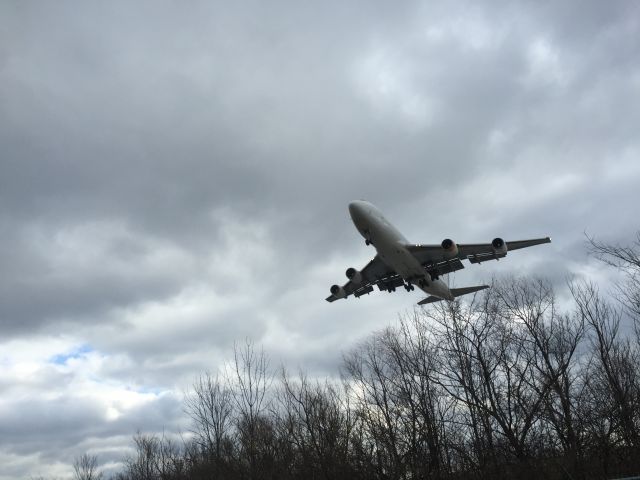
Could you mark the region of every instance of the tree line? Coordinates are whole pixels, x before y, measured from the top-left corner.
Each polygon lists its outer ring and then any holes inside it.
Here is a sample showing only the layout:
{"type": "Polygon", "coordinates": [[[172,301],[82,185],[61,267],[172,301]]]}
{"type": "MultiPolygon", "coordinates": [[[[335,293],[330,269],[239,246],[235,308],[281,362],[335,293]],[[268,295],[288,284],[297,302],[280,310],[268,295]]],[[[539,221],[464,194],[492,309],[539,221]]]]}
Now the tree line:
{"type": "MultiPolygon", "coordinates": [[[[122,470],[113,477],[119,480],[176,479],[491,479],[524,478],[567,479],[612,478],[640,474],[640,278],[639,238],[629,249],[590,241],[592,253],[625,274],[616,291],[619,302],[606,299],[593,283],[570,283],[572,306],[561,310],[550,282],[540,279],[513,278],[494,282],[492,288],[467,301],[442,302],[405,316],[394,326],[375,333],[344,355],[340,379],[314,380],[303,373],[273,372],[266,354],[250,342],[236,347],[231,369],[224,375],[203,374],[196,380],[184,406],[191,419],[191,434],[181,441],[140,433],[134,437],[134,453],[124,460],[122,470]]],[[[76,478],[101,478],[91,458],[83,458],[93,473],[83,477],[83,468],[76,468],[76,478]]]]}

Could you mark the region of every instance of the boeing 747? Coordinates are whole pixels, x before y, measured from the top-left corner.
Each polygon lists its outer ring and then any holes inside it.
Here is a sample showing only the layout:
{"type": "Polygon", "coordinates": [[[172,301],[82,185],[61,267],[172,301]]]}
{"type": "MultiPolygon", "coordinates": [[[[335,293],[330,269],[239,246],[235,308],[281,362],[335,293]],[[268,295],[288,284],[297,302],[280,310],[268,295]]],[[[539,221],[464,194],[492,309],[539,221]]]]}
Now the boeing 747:
{"type": "Polygon", "coordinates": [[[362,200],[349,203],[349,210],[352,220],[360,234],[364,237],[366,245],[373,245],[378,253],[361,271],[351,267],[346,270],[348,282],[342,286],[334,285],[330,288],[331,295],[325,299],[330,302],[351,296],[359,297],[372,291],[376,285],[380,291],[394,292],[398,287],[403,287],[408,291],[412,291],[416,285],[429,296],[417,303],[422,305],[443,300],[452,300],[456,297],[489,288],[488,284],[461,288],[450,288],[440,279],[441,275],[447,274],[465,268],[461,260],[467,260],[471,263],[480,263],[505,257],[509,251],[551,242],[550,237],[506,242],[501,238],[496,238],[489,244],[456,244],[452,239],[445,239],[438,245],[426,245],[410,243],[382,214],[375,206],[368,202],[362,200]]]}

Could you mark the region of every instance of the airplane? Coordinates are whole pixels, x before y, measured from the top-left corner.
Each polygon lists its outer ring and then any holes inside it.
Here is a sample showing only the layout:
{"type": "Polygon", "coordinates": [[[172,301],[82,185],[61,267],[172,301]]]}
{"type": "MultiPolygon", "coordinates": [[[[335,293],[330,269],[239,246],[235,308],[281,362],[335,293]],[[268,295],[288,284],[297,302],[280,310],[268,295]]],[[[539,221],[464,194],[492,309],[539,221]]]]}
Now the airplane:
{"type": "Polygon", "coordinates": [[[468,260],[472,265],[505,257],[509,251],[552,242],[549,237],[506,242],[499,237],[486,244],[457,244],[451,239],[445,239],[438,245],[412,244],[383,216],[379,209],[369,202],[362,200],[349,203],[349,212],[355,227],[364,238],[366,246],[373,245],[378,253],[361,271],[351,267],[346,270],[348,282],[342,286],[334,285],[330,287],[331,295],[325,299],[330,302],[352,296],[359,297],[372,291],[376,285],[380,291],[394,292],[398,287],[404,287],[409,293],[416,286],[429,295],[417,303],[421,305],[446,300],[452,301],[456,297],[486,289],[489,285],[483,285],[460,288],[449,288],[439,277],[464,268],[461,260],[468,260]]]}

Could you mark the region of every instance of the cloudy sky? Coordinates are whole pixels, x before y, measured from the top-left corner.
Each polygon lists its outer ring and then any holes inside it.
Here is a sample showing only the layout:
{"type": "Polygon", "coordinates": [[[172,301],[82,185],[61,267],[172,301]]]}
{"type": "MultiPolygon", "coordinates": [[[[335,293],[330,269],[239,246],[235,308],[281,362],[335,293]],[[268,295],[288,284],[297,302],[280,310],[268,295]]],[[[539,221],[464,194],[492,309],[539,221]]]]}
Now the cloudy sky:
{"type": "Polygon", "coordinates": [[[587,2],[233,2],[55,2],[3,1],[0,11],[0,479],[67,475],[72,458],[88,450],[107,466],[124,455],[134,432],[186,431],[181,398],[199,372],[219,370],[231,356],[234,342],[249,338],[265,348],[274,366],[282,364],[320,376],[336,375],[343,353],[371,332],[391,324],[421,298],[418,292],[377,295],[329,304],[324,301],[331,283],[342,283],[346,266],[363,266],[374,255],[350,223],[346,204],[361,197],[374,202],[410,240],[436,244],[447,236],[464,243],[551,235],[554,243],[509,255],[509,260],[456,273],[455,283],[461,286],[489,280],[492,274],[544,275],[561,285],[569,274],[589,276],[605,286],[610,274],[585,256],[584,231],[608,241],[630,242],[639,226],[636,208],[640,201],[640,8],[636,2],[587,2]]]}

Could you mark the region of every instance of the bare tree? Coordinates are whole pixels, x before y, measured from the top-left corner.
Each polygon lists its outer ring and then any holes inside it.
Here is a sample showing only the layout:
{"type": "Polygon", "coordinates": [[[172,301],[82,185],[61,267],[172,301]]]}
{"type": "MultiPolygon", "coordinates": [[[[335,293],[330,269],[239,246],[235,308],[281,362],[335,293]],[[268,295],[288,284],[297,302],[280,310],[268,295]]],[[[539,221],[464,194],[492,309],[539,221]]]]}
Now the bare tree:
{"type": "Polygon", "coordinates": [[[404,413],[401,404],[401,394],[394,379],[394,368],[389,361],[390,357],[389,347],[390,339],[396,333],[391,329],[387,329],[373,336],[344,358],[344,367],[351,380],[351,394],[354,398],[357,414],[364,424],[371,453],[370,458],[373,467],[380,478],[402,478],[406,473],[406,463],[404,459],[406,452],[406,445],[404,432],[405,422],[403,418],[404,413]]]}
{"type": "MultiPolygon", "coordinates": [[[[541,448],[542,438],[541,414],[552,383],[535,369],[536,352],[528,338],[521,322],[516,321],[500,299],[500,284],[494,284],[494,288],[474,302],[464,305],[458,302],[443,305],[433,310],[432,318],[438,326],[438,343],[441,348],[439,374],[440,383],[454,399],[465,407],[479,468],[493,476],[498,475],[497,468],[500,463],[515,461],[518,469],[515,473],[520,476],[529,470],[529,463],[541,448]]],[[[524,307],[535,309],[535,303],[529,303],[524,307]]]]}
{"type": "Polygon", "coordinates": [[[233,393],[226,382],[220,379],[218,375],[214,377],[209,373],[205,373],[198,378],[194,384],[192,393],[186,396],[186,412],[191,417],[197,441],[203,451],[212,458],[212,460],[218,462],[222,459],[225,449],[230,440],[232,423],[233,407],[233,393]]]}
{"type": "MultiPolygon", "coordinates": [[[[625,246],[598,241],[591,237],[587,236],[589,250],[591,254],[606,264],[613,267],[624,274],[626,281],[616,286],[619,294],[619,298],[628,309],[635,314],[635,320],[640,323],[640,232],[637,232],[635,240],[631,246],[625,246]]],[[[640,327],[637,323],[636,327],[640,327]]]]}
{"type": "Polygon", "coordinates": [[[448,304],[442,304],[423,311],[426,320],[433,325],[437,348],[436,381],[453,401],[454,414],[448,434],[456,469],[490,472],[497,472],[498,454],[495,430],[495,422],[487,406],[489,402],[486,389],[482,387],[482,379],[475,360],[478,339],[482,339],[485,335],[484,329],[471,328],[474,318],[473,302],[468,308],[463,308],[459,301],[448,304]]]}
{"type": "Polygon", "coordinates": [[[158,450],[159,443],[158,438],[152,435],[146,435],[139,433],[133,437],[136,455],[127,459],[126,464],[127,473],[131,480],[154,480],[156,476],[159,459],[158,450]]]}
{"type": "Polygon", "coordinates": [[[252,342],[247,339],[243,347],[234,346],[234,379],[236,383],[236,393],[234,397],[239,414],[246,418],[250,424],[257,419],[265,410],[267,406],[267,393],[272,381],[272,376],[269,370],[269,360],[262,349],[257,353],[252,342]]]}
{"type": "Polygon", "coordinates": [[[270,456],[274,448],[274,429],[270,418],[265,414],[269,406],[269,399],[268,394],[272,383],[273,377],[269,369],[269,361],[263,350],[256,351],[252,342],[248,338],[242,348],[235,344],[233,372],[235,384],[234,395],[235,407],[237,414],[235,419],[241,453],[246,462],[249,478],[263,478],[268,475],[272,466],[270,456]]]}
{"type": "Polygon", "coordinates": [[[98,470],[98,463],[97,456],[85,453],[75,459],[73,463],[74,477],[77,480],[99,480],[103,478],[103,473],[98,470]]]}
{"type": "Polygon", "coordinates": [[[291,443],[295,452],[295,474],[305,478],[322,477],[330,479],[351,477],[348,466],[349,444],[352,426],[351,417],[348,405],[345,405],[338,386],[331,383],[310,382],[302,372],[297,380],[292,380],[283,369],[281,381],[283,385],[278,398],[281,407],[279,411],[279,423],[282,429],[282,433],[291,443]]]}
{"type": "Polygon", "coordinates": [[[405,461],[408,469],[413,477],[424,477],[430,475],[437,475],[448,470],[449,465],[444,436],[445,421],[452,408],[452,402],[444,397],[444,393],[435,380],[437,348],[432,332],[416,310],[413,315],[402,318],[394,334],[385,337],[389,363],[394,374],[390,377],[398,394],[398,403],[403,412],[404,433],[406,445],[405,461]]]}
{"type": "Polygon", "coordinates": [[[597,287],[589,283],[571,285],[572,291],[579,313],[592,330],[593,357],[591,366],[590,385],[597,406],[608,406],[609,412],[599,411],[594,416],[601,418],[610,418],[611,424],[609,439],[617,443],[621,441],[627,446],[640,448],[640,372],[638,368],[640,357],[638,350],[633,347],[628,338],[620,338],[619,331],[621,316],[620,311],[614,309],[599,295],[597,287]]]}
{"type": "Polygon", "coordinates": [[[581,402],[584,385],[580,380],[584,372],[577,354],[577,350],[584,336],[585,330],[584,319],[579,316],[560,315],[557,311],[553,291],[550,284],[539,279],[529,280],[510,278],[496,288],[496,293],[507,317],[524,325],[521,341],[528,346],[538,380],[534,385],[538,388],[549,388],[548,393],[542,396],[544,405],[542,420],[550,424],[552,435],[545,439],[545,448],[554,447],[554,442],[558,441],[561,449],[569,462],[569,473],[573,476],[581,476],[583,472],[583,439],[580,414],[581,402]]]}
{"type": "Polygon", "coordinates": [[[188,463],[182,450],[175,442],[163,435],[161,436],[137,433],[133,438],[135,450],[135,455],[127,458],[125,462],[125,471],[118,478],[130,480],[162,480],[186,478],[188,463]]]}
{"type": "Polygon", "coordinates": [[[446,415],[450,412],[452,405],[434,379],[436,359],[436,350],[431,333],[416,311],[415,316],[402,319],[398,328],[388,328],[374,335],[345,357],[345,372],[350,380],[350,393],[355,402],[356,412],[362,423],[365,434],[364,440],[374,454],[369,456],[374,470],[381,478],[421,478],[440,475],[448,470],[450,462],[447,452],[444,432],[446,415]]]}

